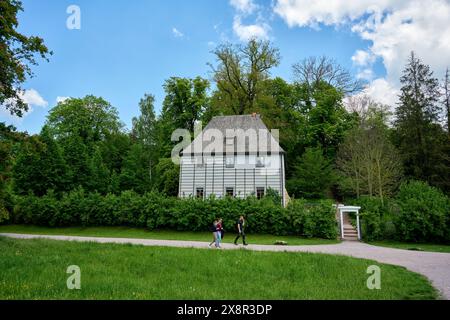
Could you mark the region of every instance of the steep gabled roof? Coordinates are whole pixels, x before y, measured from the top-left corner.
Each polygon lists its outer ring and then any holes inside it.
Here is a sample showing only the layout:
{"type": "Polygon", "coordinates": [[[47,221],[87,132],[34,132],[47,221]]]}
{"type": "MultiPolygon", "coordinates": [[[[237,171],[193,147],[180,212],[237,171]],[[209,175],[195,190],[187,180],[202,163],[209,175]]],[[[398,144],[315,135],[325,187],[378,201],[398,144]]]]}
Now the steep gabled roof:
{"type": "Polygon", "coordinates": [[[202,131],[203,141],[200,134],[192,143],[182,150],[182,154],[186,155],[191,154],[191,155],[204,154],[210,152],[212,146],[218,132],[220,132],[225,141],[220,141],[220,147],[213,150],[215,154],[221,154],[227,151],[234,150],[235,154],[272,153],[284,153],[284,151],[263,122],[258,114],[251,115],[219,116],[213,118],[202,131]],[[245,134],[253,132],[257,135],[257,140],[248,138],[244,138],[245,134]]]}

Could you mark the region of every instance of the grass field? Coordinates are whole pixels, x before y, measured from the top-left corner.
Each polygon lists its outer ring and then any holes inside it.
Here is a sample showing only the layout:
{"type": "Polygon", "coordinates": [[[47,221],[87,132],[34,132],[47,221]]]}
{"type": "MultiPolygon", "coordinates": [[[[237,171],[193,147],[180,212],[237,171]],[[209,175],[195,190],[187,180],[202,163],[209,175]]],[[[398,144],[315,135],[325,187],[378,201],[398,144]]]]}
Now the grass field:
{"type": "Polygon", "coordinates": [[[424,243],[426,244],[418,243],[409,243],[389,241],[374,241],[376,242],[371,242],[368,244],[374,245],[402,249],[409,250],[422,251],[439,252],[450,253],[450,245],[440,244],[432,244],[424,243]]]}
{"type": "Polygon", "coordinates": [[[400,267],[380,264],[372,261],[340,256],[304,253],[270,252],[258,252],[243,250],[218,250],[148,247],[141,246],[70,242],[43,240],[19,240],[0,237],[0,299],[225,299],[437,299],[437,293],[425,278],[400,267]],[[374,264],[381,266],[381,290],[369,290],[366,285],[367,277],[367,267],[374,264]],[[81,290],[67,290],[66,281],[69,276],[66,272],[69,265],[78,265],[81,270],[81,290]]]}
{"type": "MultiPolygon", "coordinates": [[[[150,231],[143,229],[123,227],[89,227],[51,228],[23,225],[7,225],[5,226],[0,226],[0,233],[17,233],[36,234],[59,235],[84,236],[103,237],[110,237],[125,238],[177,240],[204,241],[212,241],[212,233],[208,232],[178,232],[166,230],[150,231]]],[[[338,243],[338,240],[314,239],[309,239],[292,236],[257,235],[247,234],[247,242],[254,244],[274,244],[276,240],[285,241],[290,245],[308,245],[329,244],[338,243]]],[[[223,242],[228,243],[232,243],[235,238],[235,233],[226,233],[223,242]]]]}

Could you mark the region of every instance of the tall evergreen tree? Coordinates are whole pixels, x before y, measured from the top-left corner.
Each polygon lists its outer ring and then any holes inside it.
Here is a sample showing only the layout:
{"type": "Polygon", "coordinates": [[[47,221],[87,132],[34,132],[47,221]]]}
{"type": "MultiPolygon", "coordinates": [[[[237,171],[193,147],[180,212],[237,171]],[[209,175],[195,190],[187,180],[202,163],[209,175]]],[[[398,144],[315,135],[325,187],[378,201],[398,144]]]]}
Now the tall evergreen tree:
{"type": "Polygon", "coordinates": [[[333,169],[329,160],[324,157],[321,148],[307,148],[305,152],[299,161],[299,164],[295,167],[294,176],[287,183],[288,188],[291,193],[298,197],[311,198],[320,198],[325,197],[334,181],[333,169]]]}
{"type": "Polygon", "coordinates": [[[439,123],[440,106],[439,101],[439,82],[434,76],[429,66],[424,64],[412,52],[401,78],[402,85],[399,104],[395,112],[396,116],[395,125],[396,130],[395,139],[401,155],[403,156],[404,166],[406,176],[417,179],[424,180],[435,186],[441,186],[449,176],[449,169],[448,164],[443,163],[446,157],[445,152],[446,138],[443,130],[439,123]]]}

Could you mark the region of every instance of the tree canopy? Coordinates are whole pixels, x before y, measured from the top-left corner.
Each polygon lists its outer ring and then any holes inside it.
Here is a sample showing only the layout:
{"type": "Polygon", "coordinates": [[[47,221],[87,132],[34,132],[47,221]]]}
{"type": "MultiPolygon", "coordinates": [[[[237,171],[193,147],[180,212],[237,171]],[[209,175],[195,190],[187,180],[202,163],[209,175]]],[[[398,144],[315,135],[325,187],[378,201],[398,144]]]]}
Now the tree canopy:
{"type": "Polygon", "coordinates": [[[23,10],[21,1],[17,0],[2,0],[0,3],[0,97],[0,105],[4,106],[12,114],[21,117],[29,108],[22,96],[23,92],[21,85],[28,77],[34,76],[30,66],[37,65],[37,55],[48,62],[48,56],[52,54],[45,45],[43,39],[35,36],[25,36],[17,31],[19,24],[17,17],[18,13],[23,10]]]}

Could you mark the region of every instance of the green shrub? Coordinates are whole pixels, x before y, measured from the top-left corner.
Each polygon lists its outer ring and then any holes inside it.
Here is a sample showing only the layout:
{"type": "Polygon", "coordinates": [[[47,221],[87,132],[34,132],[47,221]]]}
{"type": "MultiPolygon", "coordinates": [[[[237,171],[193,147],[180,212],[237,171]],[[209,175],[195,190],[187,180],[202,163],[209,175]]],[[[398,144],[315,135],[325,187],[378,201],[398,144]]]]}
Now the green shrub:
{"type": "Polygon", "coordinates": [[[67,226],[120,226],[145,227],[149,229],[169,229],[183,231],[208,231],[210,225],[215,218],[222,218],[226,232],[235,233],[235,224],[240,215],[244,215],[247,220],[246,230],[250,233],[264,233],[278,235],[300,235],[308,237],[337,238],[337,225],[331,201],[319,201],[313,205],[300,200],[292,200],[288,208],[284,208],[272,197],[268,197],[258,200],[254,197],[240,199],[228,197],[217,199],[213,197],[204,200],[193,198],[183,199],[169,198],[157,193],[148,193],[142,196],[132,191],[123,192],[119,195],[109,194],[105,196],[95,193],[87,193],[81,188],[63,195],[59,200],[52,191],[42,197],[31,195],[17,197],[14,212],[13,222],[18,223],[60,227],[67,226]]]}
{"type": "Polygon", "coordinates": [[[422,242],[441,242],[449,239],[450,202],[448,197],[443,194],[439,189],[429,186],[426,182],[412,181],[401,185],[396,199],[397,213],[394,220],[398,233],[399,240],[405,241],[422,242]]]}
{"type": "Polygon", "coordinates": [[[353,202],[361,208],[360,214],[361,234],[364,240],[369,241],[388,239],[392,239],[395,235],[395,227],[393,223],[393,218],[385,198],[384,203],[377,197],[363,196],[353,202]]]}
{"type": "Polygon", "coordinates": [[[9,213],[6,209],[1,203],[0,206],[0,224],[2,224],[9,221],[9,213]]]}

